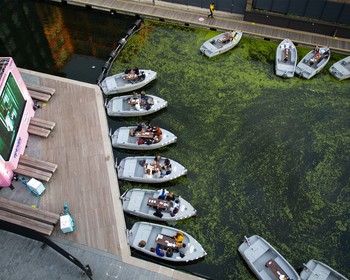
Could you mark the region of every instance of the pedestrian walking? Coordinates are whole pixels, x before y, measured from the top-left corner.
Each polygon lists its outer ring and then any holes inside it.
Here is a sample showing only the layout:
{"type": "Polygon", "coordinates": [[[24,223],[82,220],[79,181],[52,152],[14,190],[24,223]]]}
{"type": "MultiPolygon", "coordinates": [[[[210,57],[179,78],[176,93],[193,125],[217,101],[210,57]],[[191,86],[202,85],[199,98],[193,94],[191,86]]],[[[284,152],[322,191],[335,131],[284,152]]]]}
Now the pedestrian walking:
{"type": "Polygon", "coordinates": [[[209,7],[210,13],[208,16],[209,19],[209,17],[213,18],[213,13],[215,9],[215,7],[214,3],[211,3],[209,7]]]}

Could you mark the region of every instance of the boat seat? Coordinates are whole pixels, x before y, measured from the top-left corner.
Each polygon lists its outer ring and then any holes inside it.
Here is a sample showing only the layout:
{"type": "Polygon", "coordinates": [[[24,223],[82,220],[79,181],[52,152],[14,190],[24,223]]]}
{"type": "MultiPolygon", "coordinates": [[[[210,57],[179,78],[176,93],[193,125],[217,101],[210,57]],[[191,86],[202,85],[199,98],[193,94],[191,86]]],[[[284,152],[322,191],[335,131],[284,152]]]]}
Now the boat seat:
{"type": "Polygon", "coordinates": [[[118,134],[117,143],[127,143],[129,138],[129,134],[125,133],[120,133],[118,134]]]}
{"type": "Polygon", "coordinates": [[[132,211],[139,211],[140,209],[141,204],[144,197],[144,193],[143,192],[139,192],[133,191],[135,192],[132,192],[128,206],[128,209],[132,211]]]}
{"type": "Polygon", "coordinates": [[[164,228],[161,230],[161,234],[163,235],[172,236],[174,235],[174,232],[173,231],[166,228],[164,228]]]}
{"type": "Polygon", "coordinates": [[[140,241],[143,240],[147,242],[149,237],[152,230],[152,226],[148,225],[142,225],[143,229],[143,230],[138,229],[137,233],[134,239],[134,245],[137,246],[140,241]]]}
{"type": "Polygon", "coordinates": [[[131,159],[127,161],[125,166],[124,167],[123,176],[126,177],[134,177],[137,161],[137,159],[131,159]]]}
{"type": "Polygon", "coordinates": [[[310,280],[323,279],[327,279],[330,273],[330,271],[321,265],[319,264],[317,264],[313,270],[314,271],[316,272],[316,275],[312,273],[308,279],[310,280]]]}
{"type": "Polygon", "coordinates": [[[271,277],[265,270],[261,270],[260,272],[259,270],[259,273],[262,279],[271,279],[271,277]]]}

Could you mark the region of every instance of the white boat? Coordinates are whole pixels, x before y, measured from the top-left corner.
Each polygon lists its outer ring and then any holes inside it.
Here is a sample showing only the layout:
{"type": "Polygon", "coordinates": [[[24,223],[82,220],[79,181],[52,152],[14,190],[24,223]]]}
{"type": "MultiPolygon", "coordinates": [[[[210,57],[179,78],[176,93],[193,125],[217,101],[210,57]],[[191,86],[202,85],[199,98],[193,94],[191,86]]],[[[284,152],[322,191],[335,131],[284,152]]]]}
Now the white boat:
{"type": "Polygon", "coordinates": [[[329,68],[329,72],[339,80],[343,80],[346,79],[350,77],[350,56],[347,57],[335,63],[329,68]]]}
{"type": "Polygon", "coordinates": [[[160,136],[156,135],[152,132],[142,131],[134,133],[137,126],[129,126],[127,127],[121,127],[115,130],[111,137],[113,147],[118,148],[136,150],[151,150],[161,148],[176,142],[178,138],[174,134],[162,128],[161,129],[162,134],[160,136]]]}
{"type": "MultiPolygon", "coordinates": [[[[146,100],[147,100],[145,104],[134,104],[129,102],[135,100],[134,95],[126,95],[122,96],[114,97],[107,102],[106,106],[107,110],[107,114],[110,116],[128,117],[141,116],[148,115],[158,111],[168,106],[168,102],[161,98],[156,96],[150,95],[146,95],[146,100]]],[[[139,96],[137,99],[140,100],[139,96]]]]}
{"type": "Polygon", "coordinates": [[[312,259],[307,262],[307,264],[303,264],[304,267],[300,274],[300,276],[301,280],[348,280],[347,278],[336,271],[332,268],[325,264],[319,261],[312,259]]]}
{"type": "Polygon", "coordinates": [[[124,211],[129,214],[148,219],[152,220],[161,221],[167,222],[168,224],[175,225],[177,221],[189,218],[196,215],[196,209],[188,202],[180,196],[173,195],[175,200],[171,201],[160,199],[158,199],[159,195],[159,191],[155,190],[143,189],[132,189],[126,191],[120,198],[122,202],[124,211]],[[161,211],[161,215],[155,215],[155,208],[160,207],[161,211]],[[176,205],[178,212],[174,214],[172,208],[176,205]]]}
{"type": "Polygon", "coordinates": [[[204,42],[200,48],[200,52],[210,58],[228,51],[235,47],[239,42],[241,40],[243,32],[239,31],[229,31],[229,32],[222,33],[204,42]],[[232,36],[230,33],[232,32],[232,36]]]}
{"type": "Polygon", "coordinates": [[[243,243],[239,246],[238,250],[241,255],[258,279],[265,280],[273,280],[277,279],[284,280],[300,280],[299,276],[295,270],[278,251],[271,246],[268,242],[258,235],[254,235],[248,238],[245,235],[243,243]]]}
{"type": "Polygon", "coordinates": [[[128,245],[133,248],[148,255],[159,258],[163,260],[175,262],[188,262],[196,260],[208,255],[199,242],[186,232],[175,228],[162,225],[145,222],[136,222],[127,233],[128,245]],[[182,232],[184,238],[181,244],[186,244],[186,247],[178,248],[173,237],[178,233],[176,232],[182,232]],[[160,247],[164,256],[159,256],[155,250],[160,247]],[[172,255],[167,255],[166,252],[167,248],[172,251],[172,255]]]}
{"type": "MultiPolygon", "coordinates": [[[[118,174],[118,178],[122,180],[137,182],[142,183],[161,183],[173,180],[187,174],[187,169],[176,161],[170,159],[172,170],[170,174],[163,176],[159,174],[156,174],[150,177],[147,175],[145,166],[153,165],[155,157],[151,156],[137,156],[133,157],[127,157],[121,160],[118,166],[116,161],[116,166],[118,174]]],[[[163,166],[166,158],[161,157],[160,164],[163,166]]]]}
{"type": "Polygon", "coordinates": [[[157,72],[150,70],[139,70],[139,74],[131,79],[127,78],[131,75],[124,72],[116,74],[112,76],[107,77],[101,82],[100,86],[104,94],[107,95],[122,93],[133,91],[141,88],[157,78],[157,72]]]}
{"type": "Polygon", "coordinates": [[[309,79],[316,75],[318,73],[325,67],[329,60],[331,55],[330,49],[327,47],[320,47],[317,51],[316,48],[305,55],[303,59],[298,63],[296,68],[295,71],[296,74],[307,79],[309,79]]]}
{"type": "Polygon", "coordinates": [[[284,39],[279,45],[277,48],[276,52],[276,56],[275,67],[276,75],[279,76],[286,78],[290,78],[294,77],[295,70],[297,61],[297,50],[295,46],[291,40],[289,39],[284,39]]]}

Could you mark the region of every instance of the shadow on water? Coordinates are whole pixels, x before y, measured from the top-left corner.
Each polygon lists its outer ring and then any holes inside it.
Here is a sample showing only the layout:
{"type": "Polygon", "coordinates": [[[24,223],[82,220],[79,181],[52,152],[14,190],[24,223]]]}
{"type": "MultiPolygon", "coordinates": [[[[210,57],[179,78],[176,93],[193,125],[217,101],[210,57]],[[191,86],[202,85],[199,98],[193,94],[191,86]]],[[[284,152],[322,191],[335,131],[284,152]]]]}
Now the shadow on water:
{"type": "MultiPolygon", "coordinates": [[[[349,278],[350,248],[349,224],[350,179],[350,80],[339,82],[328,73],[328,67],[342,56],[334,54],[325,69],[309,81],[296,78],[286,80],[276,77],[274,71],[275,50],[278,43],[244,37],[237,47],[228,53],[209,59],[199,54],[199,46],[217,32],[163,24],[155,22],[146,22],[146,27],[132,37],[118,58],[113,68],[114,74],[123,71],[126,67],[133,66],[157,71],[159,79],[148,87],[146,93],[162,97],[169,102],[167,109],[143,118],[107,118],[112,131],[119,127],[149,121],[176,134],[178,138],[177,144],[158,151],[146,152],[147,156],[158,153],[177,161],[188,169],[188,175],[165,185],[143,185],[147,188],[157,189],[164,187],[186,198],[198,211],[196,217],[179,222],[176,227],[189,233],[200,242],[208,254],[203,260],[184,266],[179,269],[214,279],[251,279],[252,275],[236,251],[244,235],[259,234],[274,246],[292,265],[297,266],[313,258],[325,262],[349,278]]],[[[0,13],[5,22],[9,22],[10,33],[16,37],[0,42],[0,56],[13,56],[20,67],[82,80],[92,77],[100,62],[105,60],[117,42],[134,22],[134,18],[68,6],[51,5],[29,1],[17,6],[7,1],[0,13]],[[33,23],[32,35],[28,36],[25,26],[29,20],[33,23]],[[19,22],[13,23],[13,12],[21,14],[19,22]]],[[[113,149],[116,158],[140,154],[133,151],[113,149]]],[[[120,181],[120,192],[141,185],[120,181]]],[[[298,62],[309,49],[298,47],[298,62]]],[[[126,216],[128,228],[139,219],[126,216]]],[[[89,83],[95,83],[97,76],[89,83]]]]}

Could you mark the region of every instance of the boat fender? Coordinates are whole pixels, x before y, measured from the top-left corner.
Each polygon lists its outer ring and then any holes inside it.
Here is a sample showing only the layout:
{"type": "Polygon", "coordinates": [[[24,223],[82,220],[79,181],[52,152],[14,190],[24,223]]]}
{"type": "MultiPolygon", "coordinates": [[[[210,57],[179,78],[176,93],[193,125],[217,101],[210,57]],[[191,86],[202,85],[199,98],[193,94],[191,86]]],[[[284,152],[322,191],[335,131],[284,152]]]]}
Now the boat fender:
{"type": "Polygon", "coordinates": [[[102,69],[109,69],[110,65],[110,63],[108,60],[104,65],[102,69]]]}
{"type": "Polygon", "coordinates": [[[110,54],[109,56],[113,59],[116,57],[117,53],[117,51],[113,50],[110,54]]]}

